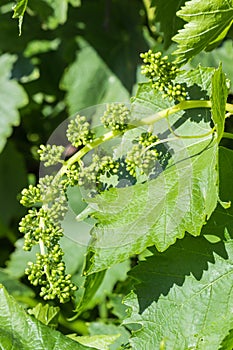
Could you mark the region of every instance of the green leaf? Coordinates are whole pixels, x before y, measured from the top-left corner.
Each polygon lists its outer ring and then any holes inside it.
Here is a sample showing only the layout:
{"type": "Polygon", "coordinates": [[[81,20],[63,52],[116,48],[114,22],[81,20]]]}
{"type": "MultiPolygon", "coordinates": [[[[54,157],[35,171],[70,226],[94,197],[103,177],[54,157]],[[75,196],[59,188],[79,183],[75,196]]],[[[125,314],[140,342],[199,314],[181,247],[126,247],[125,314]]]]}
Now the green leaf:
{"type": "Polygon", "coordinates": [[[27,7],[28,1],[29,0],[17,0],[17,3],[13,8],[14,11],[13,18],[18,18],[19,22],[19,35],[21,35],[22,29],[23,18],[27,7]]]}
{"type": "Polygon", "coordinates": [[[5,288],[1,286],[0,289],[0,343],[3,349],[18,349],[29,350],[34,349],[59,350],[63,349],[70,350],[80,350],[91,349],[90,347],[86,347],[79,344],[47,326],[44,325],[27,314],[23,308],[6,292],[5,288]]]}
{"type": "Polygon", "coordinates": [[[168,47],[171,43],[171,38],[177,33],[178,29],[182,28],[184,21],[182,20],[178,17],[176,15],[177,12],[185,2],[187,0],[172,1],[156,0],[152,0],[151,2],[152,6],[155,6],[155,21],[159,21],[161,26],[160,29],[164,34],[164,43],[165,47],[168,47]]]}
{"type": "Polygon", "coordinates": [[[89,304],[92,300],[95,294],[102,282],[106,271],[104,270],[103,270],[85,278],[85,281],[83,286],[84,292],[77,306],[74,311],[77,313],[74,317],[75,318],[79,315],[85,310],[89,307],[89,304]]]}
{"type": "Polygon", "coordinates": [[[24,106],[28,103],[28,99],[26,94],[23,89],[15,80],[11,79],[11,73],[13,65],[17,57],[7,54],[0,55],[0,97],[1,95],[0,105],[0,152],[2,151],[5,145],[7,138],[11,135],[12,131],[12,126],[18,126],[20,121],[18,109],[24,106]]]}
{"type": "Polygon", "coordinates": [[[108,350],[110,349],[110,345],[115,342],[116,339],[120,337],[120,332],[119,334],[113,335],[103,335],[83,336],[76,336],[70,335],[69,337],[74,340],[83,345],[87,346],[91,346],[95,349],[102,350],[108,350]]]}
{"type": "Polygon", "coordinates": [[[43,29],[47,30],[48,29],[53,30],[57,28],[58,26],[63,24],[67,21],[68,7],[68,3],[71,2],[76,6],[80,5],[78,4],[80,3],[74,0],[73,1],[65,0],[44,0],[41,2],[32,2],[30,3],[30,7],[41,19],[43,24],[42,25],[43,29]]]}
{"type": "MultiPolygon", "coordinates": [[[[97,305],[100,305],[106,302],[106,299],[110,293],[112,293],[113,289],[117,282],[126,280],[127,274],[128,270],[129,272],[130,266],[130,262],[131,261],[127,260],[123,262],[112,266],[107,270],[102,281],[102,282],[94,295],[90,301],[89,299],[88,308],[93,308],[97,305]]],[[[92,275],[91,276],[87,276],[88,279],[90,277],[94,275],[92,275]]]]}
{"type": "Polygon", "coordinates": [[[58,324],[58,318],[60,310],[60,308],[59,307],[55,307],[51,305],[47,304],[43,305],[40,303],[33,308],[28,310],[28,312],[30,315],[34,315],[37,320],[46,325],[48,325],[52,328],[56,328],[58,324]]]}
{"type": "Polygon", "coordinates": [[[164,253],[154,252],[154,256],[147,258],[145,262],[140,262],[138,266],[132,270],[131,274],[137,281],[134,294],[133,292],[126,298],[125,304],[132,309],[129,318],[125,320],[123,324],[136,323],[142,327],[134,333],[130,342],[133,349],[158,349],[163,345],[165,349],[179,350],[194,349],[207,350],[218,349],[222,341],[233,327],[233,315],[231,311],[233,296],[232,285],[233,263],[233,242],[211,244],[202,237],[195,238],[188,236],[183,240],[178,242],[164,253]]]}
{"type": "Polygon", "coordinates": [[[231,206],[226,209],[219,203],[211,217],[208,221],[206,226],[203,227],[203,234],[208,235],[214,235],[220,237],[224,239],[226,233],[230,235],[233,239],[233,205],[232,207],[233,199],[233,185],[232,181],[233,165],[233,151],[224,147],[220,147],[219,152],[219,189],[220,194],[219,195],[222,201],[231,202],[231,206]]]}
{"type": "MultiPolygon", "coordinates": [[[[222,68],[228,79],[232,82],[233,82],[232,62],[233,50],[232,40],[227,40],[223,42],[221,46],[215,49],[210,52],[202,52],[200,53],[191,60],[189,64],[193,67],[197,67],[200,63],[202,66],[209,67],[213,67],[218,68],[220,61],[222,64],[222,68]]],[[[232,85],[230,89],[232,93],[232,85]]]]}
{"type": "Polygon", "coordinates": [[[105,324],[102,322],[92,322],[89,327],[89,331],[91,336],[104,334],[107,335],[118,335],[118,338],[116,338],[115,342],[109,346],[109,350],[118,350],[120,349],[122,344],[126,344],[128,342],[129,336],[129,332],[122,326],[118,326],[111,324],[105,324]]]}
{"type": "Polygon", "coordinates": [[[96,293],[94,299],[91,303],[96,304],[101,304],[106,297],[112,292],[116,283],[120,281],[122,282],[126,280],[128,271],[130,270],[130,260],[127,260],[123,262],[115,265],[114,265],[107,270],[102,283],[96,293]]]}
{"type": "MultiPolygon", "coordinates": [[[[143,1],[137,1],[133,3],[121,0],[111,2],[110,8],[108,3],[101,3],[101,1],[82,1],[82,6],[76,11],[74,15],[75,20],[85,24],[85,30],[82,32],[86,41],[93,47],[109,68],[118,78],[129,92],[135,83],[137,67],[139,63],[139,53],[148,50],[148,44],[145,38],[144,24],[145,19],[143,13],[145,12],[143,1]],[[95,14],[94,16],[90,15],[95,14]]],[[[123,101],[119,99],[118,102],[123,101]]],[[[76,36],[76,30],[74,35],[76,36]]]]}
{"type": "MultiPolygon", "coordinates": [[[[202,135],[211,132],[211,118],[209,109],[195,108],[182,112],[177,113],[169,117],[169,127],[166,120],[155,123],[154,130],[161,139],[168,139],[164,146],[170,155],[169,166],[164,170],[160,168],[160,174],[154,179],[148,182],[124,188],[113,188],[102,194],[88,200],[90,208],[94,210],[93,215],[98,223],[91,232],[92,238],[89,248],[89,264],[85,271],[89,274],[105,269],[114,264],[122,261],[135,254],[139,254],[149,246],[156,245],[157,249],[161,251],[165,250],[179,238],[183,238],[186,231],[195,236],[199,235],[203,226],[216,207],[218,195],[218,173],[217,169],[218,157],[218,146],[216,140],[211,135],[203,137],[202,135]],[[171,128],[181,137],[176,140],[171,132],[171,128]]],[[[172,102],[163,98],[161,93],[155,93],[151,88],[150,84],[141,84],[132,104],[132,112],[138,120],[143,116],[150,115],[168,107],[172,102]]],[[[190,99],[208,99],[211,92],[211,80],[213,69],[199,67],[195,70],[180,75],[180,82],[186,84],[190,99]]]]}
{"type": "Polygon", "coordinates": [[[232,350],[233,346],[233,329],[232,329],[223,341],[221,345],[220,350],[232,350]]]}
{"type": "Polygon", "coordinates": [[[19,297],[21,300],[21,297],[34,297],[34,293],[32,289],[20,282],[16,279],[7,273],[4,269],[0,269],[0,284],[3,284],[7,291],[16,298],[19,297]]]}
{"type": "Polygon", "coordinates": [[[81,0],[68,0],[68,1],[73,7],[77,7],[81,6],[81,0]]]}
{"type": "MultiPolygon", "coordinates": [[[[106,303],[106,297],[112,292],[115,285],[118,281],[124,281],[130,268],[130,261],[127,260],[123,262],[115,265],[108,269],[108,270],[85,277],[83,285],[80,289],[84,291],[80,298],[79,302],[75,310],[79,314],[87,309],[93,309],[96,305],[100,305],[106,303]]],[[[86,261],[89,261],[88,257],[86,261]]]]}
{"type": "Polygon", "coordinates": [[[212,118],[214,122],[216,128],[217,134],[217,140],[220,141],[222,137],[224,132],[225,118],[225,112],[228,93],[228,89],[226,83],[226,79],[225,75],[222,71],[222,66],[220,65],[218,69],[216,69],[213,75],[212,80],[212,94],[211,98],[212,106],[212,118]]]}
{"type": "Polygon", "coordinates": [[[222,0],[205,1],[199,0],[192,0],[185,3],[185,6],[176,14],[188,23],[180,30],[178,34],[173,37],[173,40],[178,43],[178,48],[175,53],[179,62],[183,63],[206,48],[211,44],[216,41],[222,40],[225,36],[232,23],[233,17],[233,5],[232,0],[228,1],[222,0]]]}
{"type": "Polygon", "coordinates": [[[179,75],[178,74],[177,80],[187,85],[188,89],[188,93],[191,94],[190,97],[192,99],[209,99],[211,95],[212,91],[212,74],[213,76],[215,70],[211,67],[204,67],[199,64],[197,68],[189,70],[190,71],[185,71],[179,75]]]}
{"type": "Polygon", "coordinates": [[[90,258],[90,265],[87,274],[102,270],[135,254],[139,254],[149,246],[154,245],[161,251],[165,250],[179,238],[183,238],[186,231],[195,236],[199,235],[203,225],[215,208],[217,200],[217,174],[216,170],[217,160],[217,144],[209,139],[200,141],[182,152],[184,157],[177,159],[177,164],[165,170],[155,179],[143,184],[139,184],[126,188],[112,189],[92,200],[97,209],[95,216],[99,223],[93,230],[92,234],[93,238],[89,250],[94,253],[90,258]]]}
{"type": "Polygon", "coordinates": [[[111,313],[113,314],[121,321],[126,318],[127,314],[126,310],[127,310],[126,306],[122,303],[123,295],[115,294],[110,294],[109,297],[108,308],[111,308],[111,313]]]}
{"type": "Polygon", "coordinates": [[[61,84],[61,88],[67,91],[66,98],[69,109],[71,115],[87,107],[99,104],[113,102],[127,102],[129,99],[129,94],[115,75],[110,70],[94,49],[90,46],[85,45],[77,55],[76,60],[68,68],[63,77],[61,84]]]}
{"type": "Polygon", "coordinates": [[[31,57],[48,52],[52,51],[56,51],[59,47],[60,43],[60,39],[57,38],[53,40],[32,40],[28,43],[26,48],[24,51],[24,56],[27,57],[31,57]]]}

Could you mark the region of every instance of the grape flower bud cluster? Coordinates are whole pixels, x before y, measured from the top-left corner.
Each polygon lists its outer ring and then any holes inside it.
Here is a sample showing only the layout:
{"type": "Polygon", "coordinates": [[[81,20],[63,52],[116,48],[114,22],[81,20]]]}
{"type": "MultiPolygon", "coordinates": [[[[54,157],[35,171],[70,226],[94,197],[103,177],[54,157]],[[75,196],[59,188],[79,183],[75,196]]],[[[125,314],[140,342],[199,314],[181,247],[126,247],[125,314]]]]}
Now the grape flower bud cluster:
{"type": "Polygon", "coordinates": [[[102,124],[107,128],[109,128],[113,130],[113,131],[116,130],[125,131],[129,123],[129,115],[130,113],[127,107],[123,104],[109,104],[102,118],[101,119],[102,124]]]}
{"type": "MultiPolygon", "coordinates": [[[[24,234],[24,249],[28,251],[35,245],[39,245],[40,249],[40,253],[36,253],[36,262],[29,262],[25,272],[28,276],[29,281],[35,286],[40,285],[41,289],[40,296],[45,299],[53,299],[58,298],[61,303],[67,302],[77,288],[71,281],[71,275],[65,273],[65,265],[62,259],[63,252],[59,244],[59,240],[63,235],[63,230],[60,221],[64,218],[67,208],[67,201],[65,192],[63,186],[60,181],[55,181],[54,176],[47,176],[41,178],[37,186],[30,185],[29,188],[22,191],[21,204],[30,208],[27,215],[22,219],[19,225],[20,232],[24,234]]],[[[54,149],[50,148],[53,156],[54,149]]]]}
{"type": "Polygon", "coordinates": [[[162,91],[164,97],[169,97],[170,100],[175,99],[181,101],[185,99],[186,95],[185,88],[181,84],[173,82],[179,72],[179,68],[177,66],[174,62],[168,62],[168,56],[162,57],[162,52],[153,53],[151,49],[147,52],[139,54],[145,65],[143,65],[141,70],[142,74],[146,76],[152,84],[152,89],[162,91]]]}
{"type": "Polygon", "coordinates": [[[149,175],[153,170],[155,166],[155,162],[159,155],[159,153],[156,148],[157,147],[152,145],[158,141],[158,137],[150,132],[143,132],[137,142],[126,155],[126,168],[132,176],[136,177],[137,173],[136,171],[139,167],[141,174],[149,175]]]}

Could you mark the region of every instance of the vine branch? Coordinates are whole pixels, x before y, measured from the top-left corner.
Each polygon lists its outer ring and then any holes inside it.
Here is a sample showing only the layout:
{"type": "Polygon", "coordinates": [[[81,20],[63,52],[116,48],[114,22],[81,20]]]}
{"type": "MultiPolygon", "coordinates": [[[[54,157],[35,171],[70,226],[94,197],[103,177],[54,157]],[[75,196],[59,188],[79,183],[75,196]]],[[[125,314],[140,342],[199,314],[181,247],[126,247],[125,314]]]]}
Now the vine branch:
{"type": "MultiPolygon", "coordinates": [[[[146,117],[140,120],[135,120],[133,125],[128,125],[126,131],[141,126],[147,125],[151,125],[173,114],[184,110],[196,108],[211,108],[212,104],[210,100],[183,100],[178,104],[158,112],[148,117],[146,117]]],[[[76,153],[68,160],[64,163],[63,167],[59,170],[58,176],[64,175],[68,167],[76,162],[80,161],[81,158],[90,151],[94,149],[103,143],[116,137],[124,133],[120,130],[115,130],[106,133],[102,136],[97,138],[93,141],[85,145],[81,150],[76,153]]],[[[226,111],[233,114],[233,105],[226,102],[226,111]]],[[[210,132],[203,135],[199,135],[198,137],[206,136],[212,133],[213,129],[210,132]]]]}

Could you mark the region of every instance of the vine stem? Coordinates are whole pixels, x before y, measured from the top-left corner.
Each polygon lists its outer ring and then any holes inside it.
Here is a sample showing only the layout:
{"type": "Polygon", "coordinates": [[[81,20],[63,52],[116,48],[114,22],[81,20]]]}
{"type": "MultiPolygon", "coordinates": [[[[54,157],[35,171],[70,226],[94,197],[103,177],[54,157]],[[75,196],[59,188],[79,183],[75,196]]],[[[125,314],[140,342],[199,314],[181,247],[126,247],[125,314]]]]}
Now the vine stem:
{"type": "MultiPolygon", "coordinates": [[[[110,131],[102,136],[97,138],[91,142],[87,143],[81,150],[76,153],[64,163],[63,167],[60,170],[57,175],[60,176],[64,175],[68,167],[76,162],[79,162],[82,157],[86,154],[93,149],[97,147],[101,144],[118,136],[122,134],[122,131],[110,131]]],[[[129,126],[129,128],[127,130],[131,128],[129,126]]]]}
{"type": "Polygon", "coordinates": [[[233,134],[232,133],[224,132],[223,134],[223,138],[232,139],[233,139],[233,134]]]}
{"type": "MultiPolygon", "coordinates": [[[[135,120],[133,125],[128,125],[126,131],[133,129],[140,126],[152,125],[160,120],[164,119],[173,114],[184,110],[196,108],[211,108],[212,104],[210,100],[184,100],[173,106],[158,112],[148,117],[146,117],[140,120],[135,120]]],[[[97,138],[91,142],[85,145],[81,150],[76,153],[69,159],[65,162],[60,170],[56,176],[63,176],[66,172],[67,168],[76,162],[79,162],[82,157],[90,151],[96,148],[101,144],[118,136],[122,135],[122,131],[115,130],[106,133],[102,136],[97,138]]],[[[233,104],[226,103],[226,111],[233,115],[233,104]]],[[[203,135],[199,135],[199,137],[207,136],[207,134],[203,135]]],[[[212,133],[212,129],[210,133],[212,133]]]]}
{"type": "MultiPolygon", "coordinates": [[[[211,105],[211,101],[207,100],[184,100],[186,101],[182,101],[176,105],[173,106],[158,112],[155,114],[148,117],[144,118],[140,121],[140,124],[143,125],[153,124],[158,121],[162,119],[167,118],[168,116],[183,110],[195,108],[211,108],[212,104],[211,105]]],[[[233,105],[232,107],[232,113],[233,111],[233,105]]]]}

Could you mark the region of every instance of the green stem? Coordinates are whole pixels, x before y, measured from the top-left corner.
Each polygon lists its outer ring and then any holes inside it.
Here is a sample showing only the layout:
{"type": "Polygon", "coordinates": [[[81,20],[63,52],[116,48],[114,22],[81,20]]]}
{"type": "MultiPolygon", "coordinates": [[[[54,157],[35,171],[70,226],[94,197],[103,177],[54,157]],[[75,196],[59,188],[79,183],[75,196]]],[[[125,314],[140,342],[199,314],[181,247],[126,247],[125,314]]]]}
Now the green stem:
{"type": "Polygon", "coordinates": [[[223,138],[232,139],[233,139],[233,134],[232,133],[224,132],[223,134],[223,138]]]}
{"type": "MultiPolygon", "coordinates": [[[[143,125],[153,124],[158,121],[162,119],[167,118],[168,116],[183,110],[195,108],[211,108],[211,101],[203,100],[191,100],[185,101],[187,100],[183,101],[182,101],[176,105],[168,108],[148,117],[144,118],[140,121],[140,124],[143,125]]],[[[233,105],[232,107],[232,112],[233,110],[233,105]]]]}
{"type": "Polygon", "coordinates": [[[72,331],[79,334],[86,335],[88,334],[88,328],[85,321],[80,320],[76,320],[72,322],[68,321],[63,315],[62,313],[59,313],[59,318],[58,320],[59,324],[60,324],[65,327],[71,331],[72,331]]]}
{"type": "MultiPolygon", "coordinates": [[[[44,273],[45,273],[48,280],[50,284],[50,286],[52,286],[50,272],[49,267],[46,263],[43,268],[44,268],[44,273]]],[[[40,252],[42,255],[46,255],[46,250],[44,242],[42,239],[39,239],[39,244],[40,252]]],[[[40,218],[40,226],[44,231],[45,227],[44,222],[44,218],[40,218]]]]}
{"type": "MultiPolygon", "coordinates": [[[[184,110],[196,108],[211,108],[212,104],[210,100],[185,100],[178,103],[178,104],[158,112],[148,117],[142,118],[144,119],[134,121],[134,125],[129,125],[125,131],[141,126],[148,125],[152,125],[158,121],[164,119],[173,114],[184,110]]],[[[62,177],[66,172],[67,168],[76,162],[79,162],[82,157],[90,151],[96,148],[103,143],[112,139],[122,134],[122,131],[111,131],[94,140],[86,145],[79,151],[72,156],[69,160],[65,162],[63,166],[60,170],[57,175],[62,177]]],[[[226,105],[226,111],[233,114],[233,105],[228,103],[226,105]]],[[[206,136],[212,133],[213,131],[212,129],[210,132],[202,135],[198,135],[198,137],[206,136]]]]}
{"type": "MultiPolygon", "coordinates": [[[[77,162],[86,154],[93,149],[97,147],[101,144],[118,136],[122,134],[122,131],[110,131],[102,136],[85,145],[81,150],[76,153],[69,159],[65,162],[63,166],[58,173],[59,177],[60,176],[64,175],[67,169],[70,166],[76,162],[77,162]]],[[[131,127],[127,128],[130,129],[130,128],[131,127]]]]}

